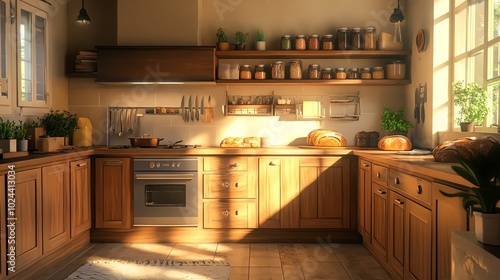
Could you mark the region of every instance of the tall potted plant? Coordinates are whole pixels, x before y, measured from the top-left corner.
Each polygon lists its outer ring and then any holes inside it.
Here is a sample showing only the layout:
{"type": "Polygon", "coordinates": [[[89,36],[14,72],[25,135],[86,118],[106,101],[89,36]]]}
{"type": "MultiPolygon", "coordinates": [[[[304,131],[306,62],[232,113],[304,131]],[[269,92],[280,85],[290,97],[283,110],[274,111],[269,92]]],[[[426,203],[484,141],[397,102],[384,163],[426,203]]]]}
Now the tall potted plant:
{"type": "Polygon", "coordinates": [[[385,107],[381,118],[381,129],[387,132],[391,135],[396,134],[407,135],[408,129],[414,127],[408,120],[404,119],[404,113],[405,109],[403,108],[399,109],[398,111],[394,111],[388,107],[385,107]]]}
{"type": "Polygon", "coordinates": [[[78,127],[78,119],[77,115],[65,110],[61,113],[59,110],[55,110],[51,109],[48,113],[44,114],[40,119],[40,122],[44,129],[45,133],[44,138],[51,137],[60,138],[58,139],[53,139],[45,140],[45,144],[41,146],[43,151],[51,151],[59,149],[61,145],[62,146],[69,144],[69,137],[75,132],[78,127]],[[62,143],[60,142],[62,137],[62,143]]]}
{"type": "Polygon", "coordinates": [[[473,213],[475,221],[475,228],[476,238],[483,243],[493,245],[500,245],[500,208],[497,207],[500,200],[500,143],[494,143],[487,155],[481,154],[474,158],[466,159],[459,157],[457,159],[461,166],[452,166],[452,169],[459,175],[477,187],[478,188],[471,188],[469,192],[463,191],[452,193],[440,192],[444,195],[450,197],[461,197],[463,207],[468,214],[473,213]]]}
{"type": "Polygon", "coordinates": [[[487,105],[488,95],[485,89],[474,82],[464,86],[462,81],[458,81],[453,83],[454,104],[459,107],[459,117],[455,120],[461,127],[461,131],[474,131],[475,125],[481,125],[488,114],[488,107],[487,105]]]}
{"type": "Polygon", "coordinates": [[[27,135],[27,129],[28,131],[27,123],[24,122],[20,120],[18,125],[16,125],[14,130],[15,137],[17,141],[17,151],[27,151],[28,149],[28,141],[31,135],[27,135]]]}
{"type": "Polygon", "coordinates": [[[227,36],[225,33],[224,29],[220,27],[217,31],[216,35],[217,39],[217,46],[218,50],[224,51],[229,50],[230,46],[229,42],[227,40],[227,36]]]}
{"type": "Polygon", "coordinates": [[[247,32],[237,31],[235,34],[235,49],[238,50],[244,50],[246,46],[246,41],[250,35],[251,34],[247,32]]]}

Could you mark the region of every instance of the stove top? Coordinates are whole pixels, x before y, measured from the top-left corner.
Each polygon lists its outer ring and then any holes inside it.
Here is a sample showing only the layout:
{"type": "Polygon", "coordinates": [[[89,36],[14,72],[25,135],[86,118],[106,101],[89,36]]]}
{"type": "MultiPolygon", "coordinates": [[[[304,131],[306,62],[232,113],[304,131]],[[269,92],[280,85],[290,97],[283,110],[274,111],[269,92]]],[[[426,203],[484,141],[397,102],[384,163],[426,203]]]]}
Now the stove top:
{"type": "Polygon", "coordinates": [[[174,144],[171,144],[167,145],[159,145],[155,147],[138,147],[127,145],[122,145],[110,146],[109,149],[187,149],[196,148],[200,146],[198,145],[188,145],[174,144]]]}

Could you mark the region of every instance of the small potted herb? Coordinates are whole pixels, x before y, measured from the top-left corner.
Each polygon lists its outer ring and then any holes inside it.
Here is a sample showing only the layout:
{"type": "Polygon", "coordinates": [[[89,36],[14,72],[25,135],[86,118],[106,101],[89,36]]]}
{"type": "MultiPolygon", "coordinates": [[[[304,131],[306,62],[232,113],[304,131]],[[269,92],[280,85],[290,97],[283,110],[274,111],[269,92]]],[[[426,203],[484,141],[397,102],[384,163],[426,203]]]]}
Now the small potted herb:
{"type": "Polygon", "coordinates": [[[404,119],[404,113],[405,109],[403,107],[398,111],[394,111],[387,107],[385,107],[381,118],[382,122],[381,123],[381,129],[385,131],[389,134],[398,134],[407,136],[408,129],[414,126],[408,121],[404,119]]]}
{"type": "Polygon", "coordinates": [[[263,29],[257,29],[256,33],[255,34],[257,42],[256,43],[256,50],[264,50],[266,49],[266,45],[265,36],[263,29]]]}
{"type": "Polygon", "coordinates": [[[24,122],[20,120],[18,126],[17,124],[14,128],[14,133],[15,137],[17,140],[17,151],[27,151],[28,149],[28,141],[31,135],[27,135],[27,129],[28,131],[27,123],[24,122]]]}
{"type": "Polygon", "coordinates": [[[230,46],[229,42],[227,40],[227,36],[225,33],[224,29],[220,27],[217,31],[216,35],[217,39],[217,46],[218,50],[224,51],[229,50],[230,46]]]}
{"type": "Polygon", "coordinates": [[[13,121],[8,120],[4,121],[0,116],[0,149],[1,149],[3,153],[14,152],[18,151],[17,150],[17,146],[15,136],[15,122],[13,121]]]}
{"type": "Polygon", "coordinates": [[[247,32],[237,31],[235,34],[235,49],[238,50],[244,50],[246,46],[246,41],[250,35],[251,34],[247,32]]]}
{"type": "Polygon", "coordinates": [[[462,132],[467,132],[474,131],[475,125],[481,125],[488,114],[488,107],[487,105],[488,95],[485,89],[480,86],[475,82],[471,83],[464,87],[462,81],[458,81],[453,83],[454,104],[460,108],[458,112],[460,117],[456,119],[457,124],[459,124],[462,132]]]}

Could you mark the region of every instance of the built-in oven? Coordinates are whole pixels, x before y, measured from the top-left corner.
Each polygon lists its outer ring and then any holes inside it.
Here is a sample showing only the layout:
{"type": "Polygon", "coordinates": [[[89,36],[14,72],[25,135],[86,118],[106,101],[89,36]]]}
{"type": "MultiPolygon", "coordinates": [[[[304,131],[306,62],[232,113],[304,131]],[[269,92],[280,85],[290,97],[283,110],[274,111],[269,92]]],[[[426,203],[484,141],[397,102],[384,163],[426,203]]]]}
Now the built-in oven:
{"type": "Polygon", "coordinates": [[[154,157],[136,157],[134,160],[134,226],[198,226],[198,176],[197,172],[198,164],[198,159],[193,157],[180,157],[176,158],[154,157]]]}

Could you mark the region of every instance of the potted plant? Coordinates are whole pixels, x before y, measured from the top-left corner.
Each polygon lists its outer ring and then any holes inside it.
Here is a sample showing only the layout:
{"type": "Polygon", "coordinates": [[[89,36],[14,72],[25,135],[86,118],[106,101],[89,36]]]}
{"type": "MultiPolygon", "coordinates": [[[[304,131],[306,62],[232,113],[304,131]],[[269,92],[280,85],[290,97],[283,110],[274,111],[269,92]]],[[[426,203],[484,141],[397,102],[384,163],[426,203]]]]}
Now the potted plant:
{"type": "Polygon", "coordinates": [[[43,138],[48,138],[50,137],[55,139],[44,140],[41,138],[44,142],[42,145],[42,150],[47,151],[51,151],[59,149],[61,145],[62,146],[69,144],[69,137],[75,132],[78,127],[78,118],[76,114],[73,114],[65,110],[61,113],[59,110],[55,110],[51,109],[48,113],[44,114],[40,119],[40,123],[44,129],[45,133],[43,138]]]}
{"type": "Polygon", "coordinates": [[[261,29],[257,29],[256,33],[255,33],[257,41],[256,44],[256,50],[265,50],[266,48],[266,44],[264,31],[261,29]]]}
{"type": "Polygon", "coordinates": [[[229,50],[230,45],[228,41],[227,40],[227,36],[225,33],[224,29],[220,27],[217,31],[216,35],[217,39],[217,48],[222,51],[224,51],[229,50]]]}
{"type": "Polygon", "coordinates": [[[388,107],[385,107],[381,118],[382,122],[381,123],[381,129],[387,131],[389,135],[396,134],[407,135],[408,130],[414,126],[408,121],[404,119],[404,113],[405,109],[403,108],[399,109],[399,111],[394,111],[388,107]]]}
{"type": "Polygon", "coordinates": [[[246,45],[246,41],[250,35],[248,32],[237,31],[235,34],[235,49],[238,50],[244,50],[246,45]]]}
{"type": "Polygon", "coordinates": [[[2,153],[15,152],[17,151],[17,148],[15,136],[15,122],[13,121],[8,120],[4,121],[0,116],[0,148],[2,151],[2,153]]]}
{"type": "Polygon", "coordinates": [[[469,192],[463,191],[452,193],[440,192],[444,195],[450,197],[461,197],[463,207],[468,214],[474,213],[475,225],[475,231],[478,241],[486,244],[495,245],[500,245],[500,209],[496,206],[500,201],[500,160],[500,144],[495,142],[487,154],[481,154],[476,157],[469,159],[458,157],[457,159],[461,166],[452,166],[452,169],[459,175],[477,187],[478,188],[471,188],[469,192]]]}
{"type": "Polygon", "coordinates": [[[460,108],[458,112],[460,117],[456,119],[457,123],[461,126],[461,131],[474,131],[474,125],[481,125],[488,114],[488,107],[487,105],[488,95],[485,89],[480,86],[475,82],[471,83],[464,87],[462,81],[458,81],[453,83],[454,104],[460,108]]]}
{"type": "Polygon", "coordinates": [[[31,135],[27,135],[27,132],[28,128],[26,123],[20,120],[18,126],[17,124],[14,128],[14,133],[15,137],[17,140],[17,151],[27,151],[28,149],[28,141],[31,135]]]}

